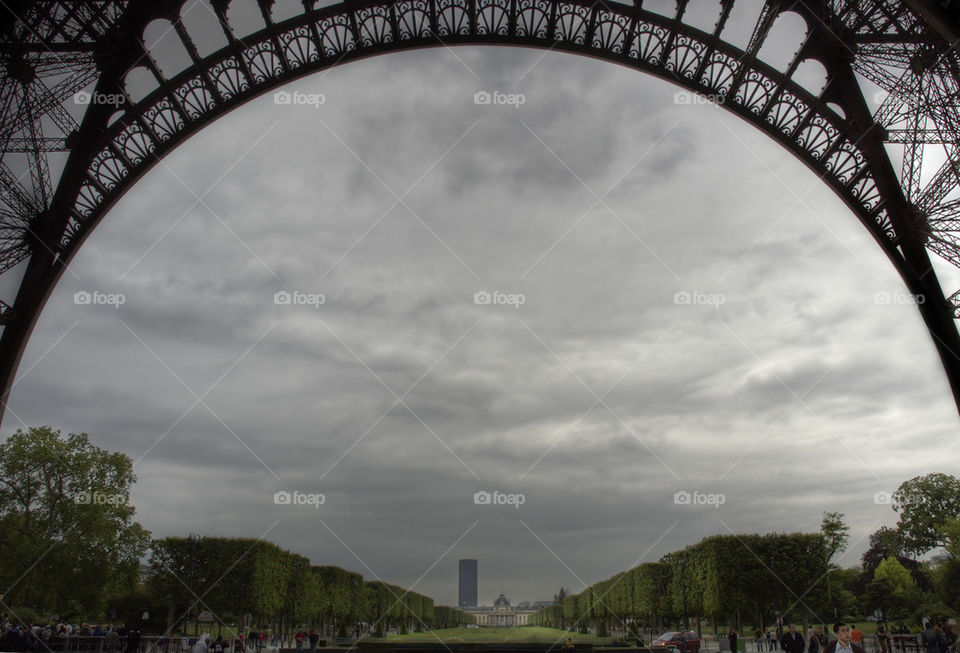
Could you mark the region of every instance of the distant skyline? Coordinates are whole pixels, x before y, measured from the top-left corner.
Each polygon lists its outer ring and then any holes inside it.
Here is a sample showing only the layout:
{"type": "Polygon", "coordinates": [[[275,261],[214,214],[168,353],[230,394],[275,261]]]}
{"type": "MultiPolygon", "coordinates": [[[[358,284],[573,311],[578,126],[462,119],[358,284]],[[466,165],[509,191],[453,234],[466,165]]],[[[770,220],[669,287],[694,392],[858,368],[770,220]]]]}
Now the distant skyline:
{"type": "MultiPolygon", "coordinates": [[[[200,131],[156,165],[103,219],[47,302],[25,353],[0,436],[34,424],[90,434],[92,443],[134,459],[136,519],[158,538],[190,534],[263,538],[323,565],[336,565],[432,596],[439,604],[458,605],[457,559],[480,560],[478,603],[490,605],[502,589],[512,602],[550,600],[561,586],[572,592],[717,533],[816,532],[824,511],[844,512],[852,533],[840,566],[857,565],[873,530],[897,523],[888,496],[906,479],[934,471],[958,475],[956,407],[932,341],[893,266],[848,208],[805,165],[726,109],[677,99],[678,87],[625,67],[574,55],[518,48],[458,47],[404,52],[360,60],[290,83],[283,90],[325,97],[322,105],[275,104],[271,93],[253,100],[200,131]],[[523,93],[522,107],[474,103],[476,92],[523,93]],[[77,303],[75,293],[122,293],[122,306],[77,303]]],[[[960,271],[936,263],[945,287],[960,288],[960,271]]],[[[749,37],[753,17],[734,14],[729,25],[749,37]]]]}

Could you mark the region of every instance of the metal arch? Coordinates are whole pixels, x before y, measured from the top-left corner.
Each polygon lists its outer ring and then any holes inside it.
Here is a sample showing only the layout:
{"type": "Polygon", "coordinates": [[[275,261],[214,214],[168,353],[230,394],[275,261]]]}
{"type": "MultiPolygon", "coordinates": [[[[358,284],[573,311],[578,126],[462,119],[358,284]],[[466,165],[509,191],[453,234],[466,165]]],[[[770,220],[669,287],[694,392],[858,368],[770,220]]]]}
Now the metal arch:
{"type": "Polygon", "coordinates": [[[951,19],[938,13],[939,26],[893,1],[766,0],[745,51],[724,42],[722,32],[735,0],[724,0],[711,34],[682,23],[688,0],[677,0],[677,14],[669,16],[610,0],[349,0],[317,10],[313,0],[303,0],[304,12],[277,24],[270,19],[271,0],[259,0],[266,28],[239,40],[226,19],[229,0],[211,0],[229,45],[202,60],[177,18],[184,0],[63,2],[33,2],[0,41],[0,60],[6,65],[0,83],[0,154],[22,150],[32,156],[31,190],[20,185],[0,159],[0,271],[28,261],[14,303],[0,305],[0,400],[5,405],[19,360],[43,305],[75,253],[112,205],[152,166],[193,133],[244,102],[301,76],[352,60],[407,49],[466,44],[510,45],[559,50],[599,58],[647,72],[712,99],[762,130],[804,162],[845,201],[883,249],[912,293],[923,298],[917,305],[933,338],[960,410],[960,341],[951,304],[946,300],[927,253],[927,248],[960,265],[960,239],[951,239],[952,221],[960,223],[960,208],[950,195],[957,186],[960,157],[957,97],[959,58],[942,31],[951,19]],[[777,16],[788,10],[800,14],[809,26],[806,39],[784,71],[772,68],[757,57],[777,16]],[[172,20],[193,64],[167,79],[158,68],[141,38],[145,28],[155,17],[172,20]],[[111,122],[115,108],[91,102],[78,125],[62,108],[63,100],[95,79],[95,93],[127,97],[119,118],[111,122]],[[77,74],[74,85],[34,88],[45,49],[77,74]],[[940,142],[949,150],[943,169],[926,187],[919,186],[919,147],[940,142]],[[830,81],[816,97],[790,78],[807,58],[823,63],[830,81]],[[136,66],[144,66],[156,77],[158,87],[136,104],[125,94],[124,77],[136,66]],[[873,116],[855,75],[869,77],[891,93],[873,116]],[[58,147],[69,151],[68,160],[52,193],[45,155],[58,147]],[[885,149],[898,136],[911,157],[900,180],[885,149]],[[46,137],[38,126],[40,114],[55,121],[64,137],[46,137]],[[3,112],[11,97],[20,98],[21,110],[3,112]]]}

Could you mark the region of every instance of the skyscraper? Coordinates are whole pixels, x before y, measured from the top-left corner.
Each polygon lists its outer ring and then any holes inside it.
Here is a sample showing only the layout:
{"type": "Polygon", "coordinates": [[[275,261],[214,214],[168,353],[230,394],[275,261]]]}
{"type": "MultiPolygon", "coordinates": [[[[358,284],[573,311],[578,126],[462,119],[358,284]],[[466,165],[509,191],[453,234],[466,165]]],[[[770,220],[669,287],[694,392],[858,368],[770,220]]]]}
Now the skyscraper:
{"type": "Polygon", "coordinates": [[[459,607],[473,607],[477,606],[478,598],[478,561],[475,559],[461,559],[459,562],[459,599],[458,603],[459,607]]]}

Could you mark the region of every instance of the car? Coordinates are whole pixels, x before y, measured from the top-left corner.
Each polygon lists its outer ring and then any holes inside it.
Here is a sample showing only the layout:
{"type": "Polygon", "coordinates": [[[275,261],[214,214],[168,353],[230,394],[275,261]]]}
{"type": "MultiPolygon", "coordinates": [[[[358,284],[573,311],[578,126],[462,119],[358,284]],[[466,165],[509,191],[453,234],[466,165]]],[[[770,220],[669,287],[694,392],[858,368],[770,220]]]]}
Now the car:
{"type": "Polygon", "coordinates": [[[685,653],[698,653],[700,646],[700,640],[696,633],[691,631],[671,631],[663,634],[651,643],[651,647],[673,648],[685,653]]]}

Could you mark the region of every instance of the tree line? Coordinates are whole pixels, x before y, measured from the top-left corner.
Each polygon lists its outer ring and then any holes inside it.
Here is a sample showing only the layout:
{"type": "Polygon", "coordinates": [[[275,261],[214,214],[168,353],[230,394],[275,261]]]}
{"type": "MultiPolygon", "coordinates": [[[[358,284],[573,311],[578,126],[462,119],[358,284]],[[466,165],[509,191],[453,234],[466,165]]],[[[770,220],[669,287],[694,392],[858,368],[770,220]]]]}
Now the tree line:
{"type": "Polygon", "coordinates": [[[310,560],[268,542],[241,538],[202,537],[151,539],[150,533],[134,520],[135,509],[129,500],[135,477],[131,458],[94,446],[86,433],[64,435],[47,426],[18,430],[0,445],[0,576],[1,600],[18,618],[31,623],[54,621],[113,621],[161,632],[196,621],[205,610],[221,620],[243,626],[247,614],[253,627],[316,627],[331,635],[345,632],[358,622],[370,623],[377,631],[449,627],[474,622],[474,618],[454,608],[434,605],[434,599],[385,582],[364,580],[361,575],[337,567],[313,565],[310,560]],[[149,556],[149,572],[141,579],[141,561],[149,556]]]}
{"type": "Polygon", "coordinates": [[[555,604],[532,614],[529,623],[603,634],[663,631],[671,627],[699,630],[702,618],[716,627],[733,626],[741,633],[788,623],[831,623],[839,619],[861,621],[869,617],[917,626],[923,617],[944,618],[960,616],[960,479],[943,473],[932,473],[907,480],[891,495],[879,495],[878,502],[889,504],[899,517],[895,527],[885,526],[872,533],[859,565],[842,568],[835,562],[849,543],[849,529],[841,513],[825,512],[819,533],[716,535],[593,584],[576,595],[561,589],[555,604]],[[930,559],[920,560],[928,553],[936,553],[930,559]]]}
{"type": "Polygon", "coordinates": [[[282,549],[275,544],[250,538],[201,537],[170,538],[154,541],[146,589],[166,608],[167,627],[178,621],[188,623],[206,609],[220,619],[240,623],[246,618],[254,625],[280,633],[295,628],[313,628],[331,636],[347,636],[358,623],[370,624],[380,637],[385,630],[395,629],[402,633],[474,623],[473,617],[455,608],[435,606],[433,598],[381,581],[366,581],[361,574],[337,567],[312,565],[309,559],[282,549]],[[200,601],[186,587],[212,588],[200,601]]]}

